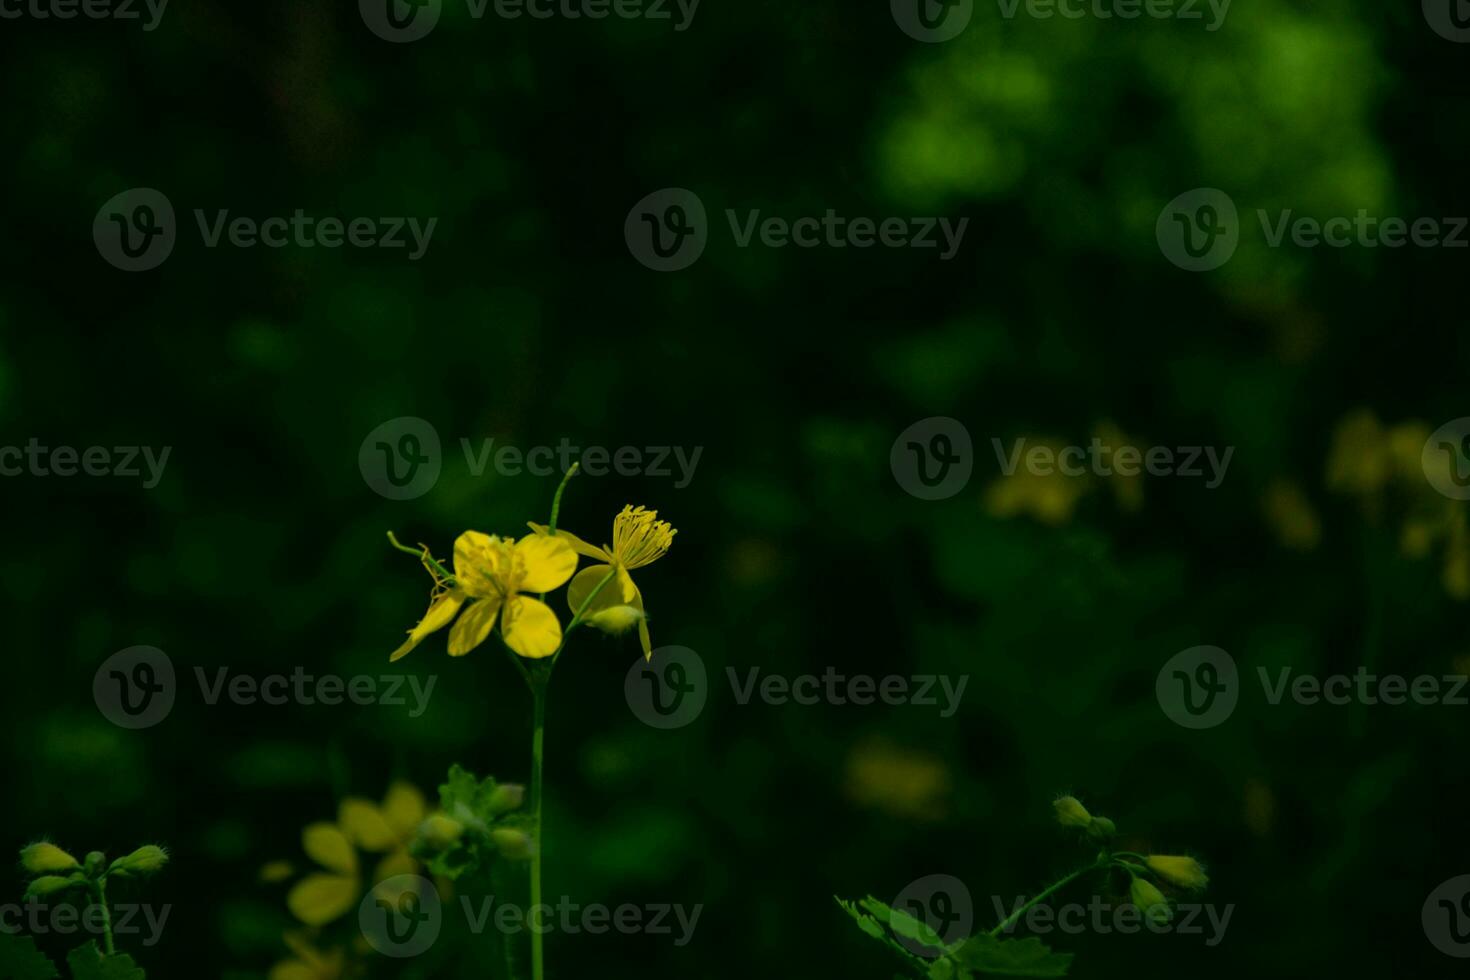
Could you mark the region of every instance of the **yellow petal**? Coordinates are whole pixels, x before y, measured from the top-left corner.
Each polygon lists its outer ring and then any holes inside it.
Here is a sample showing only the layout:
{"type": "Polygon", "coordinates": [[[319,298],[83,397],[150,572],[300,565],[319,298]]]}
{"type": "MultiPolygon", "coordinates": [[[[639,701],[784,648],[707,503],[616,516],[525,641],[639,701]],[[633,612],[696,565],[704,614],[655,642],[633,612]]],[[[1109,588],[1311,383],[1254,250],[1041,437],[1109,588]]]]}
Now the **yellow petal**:
{"type": "Polygon", "coordinates": [[[390,662],[399,660],[418,645],[428,635],[446,626],[450,622],[466,600],[464,592],[456,590],[442,596],[433,603],[421,621],[410,631],[408,640],[390,655],[390,662]]]}
{"type": "MultiPolygon", "coordinates": [[[[652,651],[651,641],[647,622],[646,615],[638,621],[638,629],[641,647],[642,647],[646,661],[651,661],[652,651]]],[[[639,599],[638,608],[641,608],[641,596],[639,599]]]]}
{"type": "Polygon", "coordinates": [[[413,785],[399,780],[391,785],[385,797],[382,809],[384,815],[400,841],[412,836],[427,814],[427,806],[423,794],[413,785]]]}
{"type": "MultiPolygon", "coordinates": [[[[581,610],[584,603],[596,593],[586,611],[590,612],[616,605],[631,604],[628,600],[621,597],[618,582],[614,581],[602,585],[603,581],[611,574],[617,577],[614,567],[606,565],[591,565],[579,571],[570,584],[567,594],[568,606],[574,614],[581,610]]],[[[632,593],[636,595],[636,587],[632,593]]]]}
{"type": "Polygon", "coordinates": [[[370,801],[359,798],[349,798],[342,801],[338,816],[339,825],[350,841],[362,849],[372,851],[385,851],[397,845],[398,838],[382,811],[370,801]]]}
{"type": "Polygon", "coordinates": [[[484,642],[494,625],[501,606],[501,601],[498,596],[490,596],[474,603],[459,617],[450,633],[448,651],[451,656],[463,656],[484,642]]]}
{"type": "Polygon", "coordinates": [[[529,592],[546,592],[564,585],[572,576],[577,564],[577,553],[569,542],[561,534],[549,536],[532,533],[516,542],[515,551],[519,575],[518,589],[529,592]]]}
{"type": "Polygon", "coordinates": [[[347,875],[355,875],[358,870],[357,855],[348,838],[338,826],[324,821],[304,827],[302,840],[305,853],[327,869],[347,875]]]}
{"type": "Polygon", "coordinates": [[[260,880],[265,883],[279,883],[291,877],[295,871],[294,867],[289,861],[281,860],[276,860],[267,863],[260,869],[259,876],[260,880]]]}
{"type": "Polygon", "coordinates": [[[321,976],[312,966],[295,959],[278,962],[271,970],[268,976],[268,980],[322,980],[321,976]]]}
{"type": "Polygon", "coordinates": [[[454,548],[455,575],[459,586],[471,596],[482,597],[496,593],[495,581],[506,577],[508,572],[505,542],[497,537],[474,531],[466,531],[457,538],[454,548]]]}
{"type": "MultiPolygon", "coordinates": [[[[609,552],[602,548],[593,545],[566,530],[559,528],[554,535],[558,538],[564,538],[578,554],[603,562],[611,563],[613,559],[609,552]]],[[[528,522],[528,526],[532,528],[538,535],[550,535],[549,526],[528,522]]]]}
{"type": "Polygon", "coordinates": [[[516,596],[506,605],[506,614],[502,629],[505,642],[515,652],[522,657],[537,659],[552,655],[561,644],[562,632],[557,616],[544,602],[528,596],[516,596]]]}
{"type": "Polygon", "coordinates": [[[287,904],[290,911],[300,921],[309,925],[323,925],[338,918],[353,908],[357,904],[359,883],[355,876],[320,874],[312,874],[296,885],[287,896],[287,904]]]}

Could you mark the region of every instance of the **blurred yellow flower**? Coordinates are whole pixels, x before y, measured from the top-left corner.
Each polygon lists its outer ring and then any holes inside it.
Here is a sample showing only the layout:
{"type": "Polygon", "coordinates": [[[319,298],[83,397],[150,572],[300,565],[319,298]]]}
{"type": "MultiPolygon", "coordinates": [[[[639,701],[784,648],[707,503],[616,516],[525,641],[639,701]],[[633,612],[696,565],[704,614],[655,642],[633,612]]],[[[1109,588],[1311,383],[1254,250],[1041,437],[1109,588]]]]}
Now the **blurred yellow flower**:
{"type": "Polygon", "coordinates": [[[896,817],[918,820],[934,820],[943,817],[951,787],[951,773],[941,760],[925,753],[899,748],[885,742],[863,744],[850,755],[847,766],[847,793],[856,803],[884,811],[896,817]]]}
{"type": "MultiPolygon", "coordinates": [[[[1047,525],[1057,526],[1067,523],[1072,517],[1077,504],[1089,489],[1089,478],[1079,476],[1070,476],[1056,470],[1041,475],[1024,466],[1019,466],[1009,475],[1002,476],[986,488],[984,502],[985,511],[993,517],[1004,519],[1026,514],[1047,525]]],[[[1034,445],[1047,448],[1057,455],[1066,447],[1054,442],[1036,441],[1034,445]]]]}
{"type": "Polygon", "coordinates": [[[397,661],[417,646],[425,637],[455,621],[447,648],[451,656],[463,656],[485,641],[500,618],[502,639],[519,656],[536,659],[550,656],[561,644],[562,630],[554,611],[538,598],[522,594],[528,592],[545,593],[568,582],[576,568],[577,555],[567,540],[532,533],[517,541],[467,530],[455,542],[453,579],[446,579],[430,566],[436,582],[429,609],[404,644],[392,653],[390,661],[397,661]]]}
{"type": "Polygon", "coordinates": [[[1321,523],[1315,510],[1299,485],[1292,481],[1275,480],[1267,487],[1262,500],[1262,507],[1269,523],[1282,545],[1293,550],[1308,551],[1315,549],[1321,541],[1321,523]]]}
{"type": "Polygon", "coordinates": [[[269,973],[268,980],[341,980],[348,975],[348,962],[344,951],[339,948],[328,951],[321,951],[312,946],[302,934],[289,932],[282,938],[294,956],[276,964],[269,973]]]}
{"type": "MultiPolygon", "coordinates": [[[[629,572],[652,563],[667,552],[677,531],[668,522],[657,520],[657,512],[627,504],[614,520],[612,546],[597,547],[560,528],[550,540],[565,539],[577,553],[602,563],[586,566],[573,578],[568,590],[568,604],[575,613],[610,573],[617,579],[596,593],[587,612],[592,613],[614,606],[629,606],[636,611],[640,642],[646,659],[651,658],[652,649],[641,592],[634,583],[629,572]]],[[[540,535],[549,535],[548,526],[531,523],[530,527],[540,535]]]]}
{"type": "Polygon", "coordinates": [[[312,926],[329,923],[351,910],[360,900],[364,885],[357,849],[386,855],[376,865],[372,880],[375,884],[396,876],[416,873],[420,866],[408,847],[428,811],[422,794],[410,784],[397,782],[390,787],[381,806],[360,798],[347,798],[340,804],[337,823],[316,822],[303,829],[303,850],[326,871],[314,872],[295,885],[287,896],[287,907],[299,921],[312,926]]]}
{"type": "Polygon", "coordinates": [[[1178,887],[1193,890],[1203,889],[1208,883],[1208,877],[1203,867],[1196,859],[1185,856],[1163,855],[1150,855],[1145,858],[1147,866],[1165,880],[1178,887]]]}

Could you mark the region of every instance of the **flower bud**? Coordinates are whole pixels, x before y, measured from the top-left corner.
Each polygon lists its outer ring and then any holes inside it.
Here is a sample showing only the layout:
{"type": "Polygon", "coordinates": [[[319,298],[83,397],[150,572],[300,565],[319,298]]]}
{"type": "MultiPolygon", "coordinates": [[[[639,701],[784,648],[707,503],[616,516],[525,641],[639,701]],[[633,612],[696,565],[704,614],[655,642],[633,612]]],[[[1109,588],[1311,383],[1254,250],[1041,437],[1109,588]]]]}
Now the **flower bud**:
{"type": "Polygon", "coordinates": [[[151,874],[160,870],[168,862],[168,856],[164,848],[154,845],[146,845],[125,856],[114,861],[109,869],[109,873],[121,874],[125,876],[137,874],[151,874]]]}
{"type": "Polygon", "coordinates": [[[1185,856],[1150,855],[1146,857],[1146,865],[1162,878],[1179,887],[1194,890],[1203,889],[1208,883],[1208,878],[1202,865],[1193,858],[1185,856]]]}
{"type": "Polygon", "coordinates": [[[1116,832],[1115,824],[1108,818],[1099,816],[1094,818],[1091,824],[1087,829],[1087,833],[1090,838],[1100,842],[1104,842],[1112,838],[1116,832]]]}
{"type": "Polygon", "coordinates": [[[60,871],[68,871],[79,868],[80,864],[74,856],[49,842],[42,841],[29,845],[21,850],[21,863],[25,870],[34,874],[41,874],[60,871]]]}
{"type": "Polygon", "coordinates": [[[30,883],[23,897],[28,900],[32,898],[42,897],[60,892],[82,883],[85,879],[78,875],[64,877],[53,875],[47,875],[36,879],[30,883]]]}
{"type": "Polygon", "coordinates": [[[517,784],[498,784],[490,795],[487,806],[491,814],[498,816],[519,808],[523,804],[525,795],[525,786],[517,784]]]}
{"type": "Polygon", "coordinates": [[[1075,797],[1065,796],[1056,800],[1053,805],[1059,822],[1063,827],[1070,827],[1087,828],[1093,823],[1093,817],[1075,797]]]}
{"type": "Polygon", "coordinates": [[[1132,903],[1143,911],[1148,920],[1157,923],[1168,922],[1172,917],[1172,911],[1165,896],[1156,886],[1144,879],[1135,877],[1132,882],[1130,891],[1132,903]]]}
{"type": "Polygon", "coordinates": [[[458,821],[441,813],[436,813],[427,818],[420,826],[420,834],[429,845],[438,850],[443,850],[453,846],[464,832],[464,825],[458,821]]]}
{"type": "Polygon", "coordinates": [[[530,857],[534,850],[534,843],[529,835],[523,831],[510,828],[502,828],[491,829],[490,836],[503,857],[514,860],[524,859],[530,857]]]}
{"type": "Polygon", "coordinates": [[[86,873],[89,877],[96,877],[103,873],[107,863],[105,856],[101,851],[92,851],[87,853],[83,862],[86,873]]]}
{"type": "Polygon", "coordinates": [[[645,614],[640,610],[630,605],[616,605],[603,608],[587,616],[585,622],[610,635],[620,635],[629,631],[645,618],[645,614]]]}

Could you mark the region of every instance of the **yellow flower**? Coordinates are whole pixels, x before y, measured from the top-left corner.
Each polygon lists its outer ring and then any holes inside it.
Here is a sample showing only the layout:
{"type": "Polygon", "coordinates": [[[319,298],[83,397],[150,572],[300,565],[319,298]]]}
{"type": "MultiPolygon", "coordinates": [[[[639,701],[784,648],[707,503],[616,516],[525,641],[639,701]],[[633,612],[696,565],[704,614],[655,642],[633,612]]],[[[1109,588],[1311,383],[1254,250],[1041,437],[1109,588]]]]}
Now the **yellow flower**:
{"type": "Polygon", "coordinates": [[[1193,858],[1185,856],[1157,855],[1149,855],[1146,859],[1147,866],[1162,878],[1179,887],[1194,890],[1203,889],[1208,883],[1208,878],[1201,864],[1193,858]]]}
{"type": "Polygon", "coordinates": [[[340,980],[348,974],[347,959],[341,948],[323,952],[311,946],[303,935],[296,933],[286,933],[283,939],[294,955],[290,958],[279,962],[270,971],[268,980],[340,980]]]}
{"type": "Polygon", "coordinates": [[[287,897],[288,908],[297,919],[308,925],[321,925],[335,920],[352,909],[360,899],[364,884],[357,849],[386,854],[374,869],[373,882],[378,883],[395,876],[416,873],[418,864],[407,849],[427,810],[422,794],[415,787],[402,782],[391,785],[381,807],[361,798],[348,798],[340,804],[337,823],[317,822],[303,829],[303,850],[327,871],[310,874],[291,889],[287,897]]]}
{"type": "Polygon", "coordinates": [[[521,657],[547,658],[559,648],[563,632],[554,612],[543,602],[522,592],[545,593],[566,583],[576,569],[577,555],[568,541],[532,533],[517,541],[467,530],[455,542],[453,579],[445,579],[425,560],[436,580],[429,609],[404,644],[391,655],[390,662],[402,658],[430,634],[448,625],[464,609],[451,631],[447,650],[451,656],[463,656],[484,642],[500,618],[503,642],[521,657]]]}
{"type": "MultiPolygon", "coordinates": [[[[652,649],[641,593],[628,572],[651,563],[667,553],[676,532],[669,523],[657,519],[657,512],[628,505],[614,518],[613,545],[598,548],[561,529],[549,541],[564,538],[577,553],[602,563],[585,567],[573,578],[568,590],[568,605],[575,612],[597,591],[587,612],[594,613],[615,606],[631,606],[639,615],[637,623],[641,645],[646,659],[651,658],[652,649]],[[614,574],[617,580],[596,591],[609,574],[614,574]]],[[[547,526],[531,523],[538,535],[549,536],[547,526]]]]}

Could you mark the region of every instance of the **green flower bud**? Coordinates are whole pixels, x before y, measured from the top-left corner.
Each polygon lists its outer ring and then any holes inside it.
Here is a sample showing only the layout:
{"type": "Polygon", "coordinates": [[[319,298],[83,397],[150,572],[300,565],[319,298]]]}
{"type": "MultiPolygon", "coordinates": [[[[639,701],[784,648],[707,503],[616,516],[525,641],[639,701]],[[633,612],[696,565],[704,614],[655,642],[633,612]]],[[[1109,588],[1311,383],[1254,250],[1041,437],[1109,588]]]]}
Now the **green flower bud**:
{"type": "Polygon", "coordinates": [[[68,871],[79,868],[80,864],[74,856],[49,842],[41,841],[23,848],[20,853],[22,865],[26,871],[36,874],[43,874],[60,871],[68,871]]]}
{"type": "Polygon", "coordinates": [[[425,841],[437,850],[447,849],[456,843],[465,829],[462,823],[441,813],[436,813],[427,818],[420,826],[420,834],[425,841]]]}
{"type": "Polygon", "coordinates": [[[1168,922],[1172,917],[1172,911],[1165,896],[1156,886],[1144,879],[1135,877],[1132,882],[1130,891],[1132,903],[1143,911],[1147,918],[1156,923],[1168,922]]]}
{"type": "Polygon", "coordinates": [[[84,867],[88,877],[96,877],[102,873],[106,865],[106,859],[104,854],[99,851],[90,851],[86,856],[84,860],[84,867]]]}
{"type": "Polygon", "coordinates": [[[79,874],[65,877],[53,875],[43,876],[32,881],[26,891],[24,896],[25,900],[54,894],[84,883],[84,877],[79,874]]]}
{"type": "Polygon", "coordinates": [[[1193,890],[1203,889],[1208,883],[1208,878],[1201,864],[1193,858],[1185,856],[1149,855],[1146,859],[1147,866],[1162,878],[1176,886],[1193,890]]]}
{"type": "Polygon", "coordinates": [[[490,833],[491,838],[503,857],[514,860],[522,860],[530,857],[534,850],[534,843],[529,835],[523,831],[510,828],[494,828],[490,833]]]}
{"type": "Polygon", "coordinates": [[[603,608],[585,617],[585,622],[606,633],[613,635],[620,635],[629,631],[645,618],[645,614],[637,608],[626,605],[617,605],[603,608]]]}
{"type": "Polygon", "coordinates": [[[1093,817],[1075,797],[1065,796],[1054,801],[1054,807],[1058,821],[1062,826],[1067,827],[1087,828],[1093,823],[1093,817]]]}
{"type": "Polygon", "coordinates": [[[109,869],[109,874],[120,874],[124,876],[157,873],[168,861],[167,852],[161,847],[154,845],[146,845],[125,856],[114,861],[109,869]]]}
{"type": "Polygon", "coordinates": [[[1105,841],[1110,839],[1116,834],[1116,828],[1113,822],[1108,818],[1099,816],[1094,818],[1091,824],[1087,829],[1088,836],[1097,841],[1105,841]]]}
{"type": "Polygon", "coordinates": [[[492,793],[487,804],[489,810],[491,814],[498,816],[519,808],[523,804],[525,795],[525,787],[518,784],[498,784],[492,793]]]}

